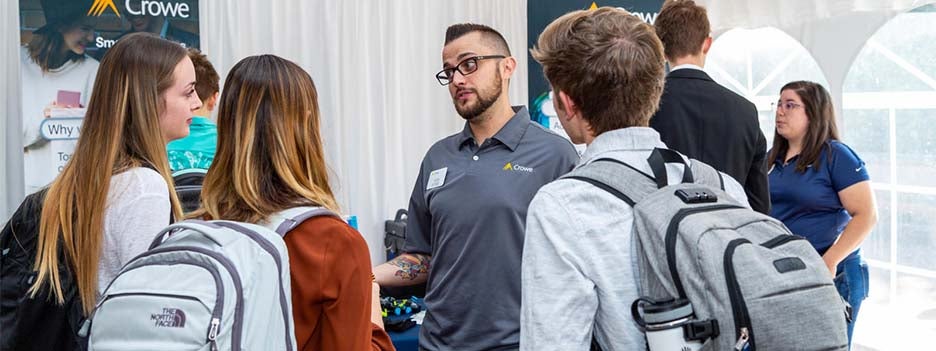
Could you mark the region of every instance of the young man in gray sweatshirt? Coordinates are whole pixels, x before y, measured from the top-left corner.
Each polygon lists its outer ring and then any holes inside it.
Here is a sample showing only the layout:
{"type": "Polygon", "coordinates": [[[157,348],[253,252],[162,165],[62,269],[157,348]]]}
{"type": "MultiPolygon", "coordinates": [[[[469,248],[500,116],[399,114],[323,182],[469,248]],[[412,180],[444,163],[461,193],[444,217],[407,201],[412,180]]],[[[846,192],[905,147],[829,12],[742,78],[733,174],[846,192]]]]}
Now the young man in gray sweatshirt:
{"type": "MultiPolygon", "coordinates": [[[[541,187],[529,206],[521,272],[522,292],[520,350],[589,350],[593,338],[603,350],[645,350],[644,336],[631,317],[630,305],[638,296],[638,279],[632,241],[633,212],[629,205],[606,191],[587,183],[574,180],[560,179],[541,187]]],[[[600,158],[610,158],[624,163],[646,174],[653,174],[647,160],[653,149],[666,147],[655,130],[649,127],[649,121],[658,106],[664,83],[664,58],[662,44],[649,25],[622,9],[604,7],[590,11],[578,11],[567,14],[551,23],[540,36],[532,55],[542,66],[555,95],[554,103],[562,125],[574,143],[589,145],[576,167],[582,167],[600,158]]],[[[743,188],[729,176],[723,175],[726,191],[741,202],[747,204],[743,188]]],[[[667,165],[668,179],[677,183],[683,173],[682,165],[667,165]]]]}

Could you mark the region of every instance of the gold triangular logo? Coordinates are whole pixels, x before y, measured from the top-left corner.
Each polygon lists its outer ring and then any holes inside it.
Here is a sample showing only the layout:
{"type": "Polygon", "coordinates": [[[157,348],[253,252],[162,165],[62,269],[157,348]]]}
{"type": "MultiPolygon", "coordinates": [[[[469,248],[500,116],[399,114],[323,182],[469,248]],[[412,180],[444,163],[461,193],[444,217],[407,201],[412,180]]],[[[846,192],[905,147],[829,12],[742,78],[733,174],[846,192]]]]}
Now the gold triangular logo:
{"type": "Polygon", "coordinates": [[[119,18],[120,14],[113,0],[94,0],[92,5],[87,14],[89,16],[99,16],[109,7],[119,18]]]}
{"type": "Polygon", "coordinates": [[[594,10],[598,8],[597,4],[595,3],[597,2],[593,2],[589,8],[589,10],[594,10]]]}
{"type": "Polygon", "coordinates": [[[509,161],[503,168],[503,170],[513,170],[513,167],[511,163],[509,161]]]}

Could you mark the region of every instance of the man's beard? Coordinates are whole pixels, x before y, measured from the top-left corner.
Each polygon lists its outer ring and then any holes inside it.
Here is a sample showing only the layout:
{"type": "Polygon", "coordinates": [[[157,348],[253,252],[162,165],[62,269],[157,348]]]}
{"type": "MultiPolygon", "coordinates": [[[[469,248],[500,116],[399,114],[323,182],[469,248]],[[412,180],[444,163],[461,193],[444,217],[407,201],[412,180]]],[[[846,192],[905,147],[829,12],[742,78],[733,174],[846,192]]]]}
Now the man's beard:
{"type": "Polygon", "coordinates": [[[473,90],[477,97],[477,103],[460,106],[456,99],[455,104],[456,110],[460,116],[469,121],[472,121],[488,110],[498,99],[502,92],[502,82],[499,70],[496,74],[495,79],[494,86],[486,91],[473,90]],[[490,94],[485,94],[486,92],[490,92],[490,94]]]}

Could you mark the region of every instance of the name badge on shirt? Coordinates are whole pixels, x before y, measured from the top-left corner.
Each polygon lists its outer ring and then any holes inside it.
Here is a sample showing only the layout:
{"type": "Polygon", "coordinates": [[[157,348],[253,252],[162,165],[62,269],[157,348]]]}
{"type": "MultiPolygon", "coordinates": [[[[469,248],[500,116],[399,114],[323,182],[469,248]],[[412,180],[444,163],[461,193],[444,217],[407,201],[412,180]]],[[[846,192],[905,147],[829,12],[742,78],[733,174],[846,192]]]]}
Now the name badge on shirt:
{"type": "Polygon", "coordinates": [[[444,183],[447,172],[447,167],[444,167],[431,172],[428,180],[426,190],[430,190],[442,186],[444,183]]]}

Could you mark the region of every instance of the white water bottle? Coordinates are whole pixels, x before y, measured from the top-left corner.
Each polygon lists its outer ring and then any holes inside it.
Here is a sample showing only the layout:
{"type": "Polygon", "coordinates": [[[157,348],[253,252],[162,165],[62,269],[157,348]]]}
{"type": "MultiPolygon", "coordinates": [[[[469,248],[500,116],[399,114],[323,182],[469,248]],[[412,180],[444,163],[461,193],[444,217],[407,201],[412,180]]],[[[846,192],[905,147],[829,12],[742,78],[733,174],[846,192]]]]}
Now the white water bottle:
{"type": "Polygon", "coordinates": [[[695,320],[691,304],[686,300],[675,300],[663,303],[643,305],[643,319],[645,323],[646,336],[650,351],[699,351],[703,345],[702,340],[688,340],[683,329],[695,320]]]}

